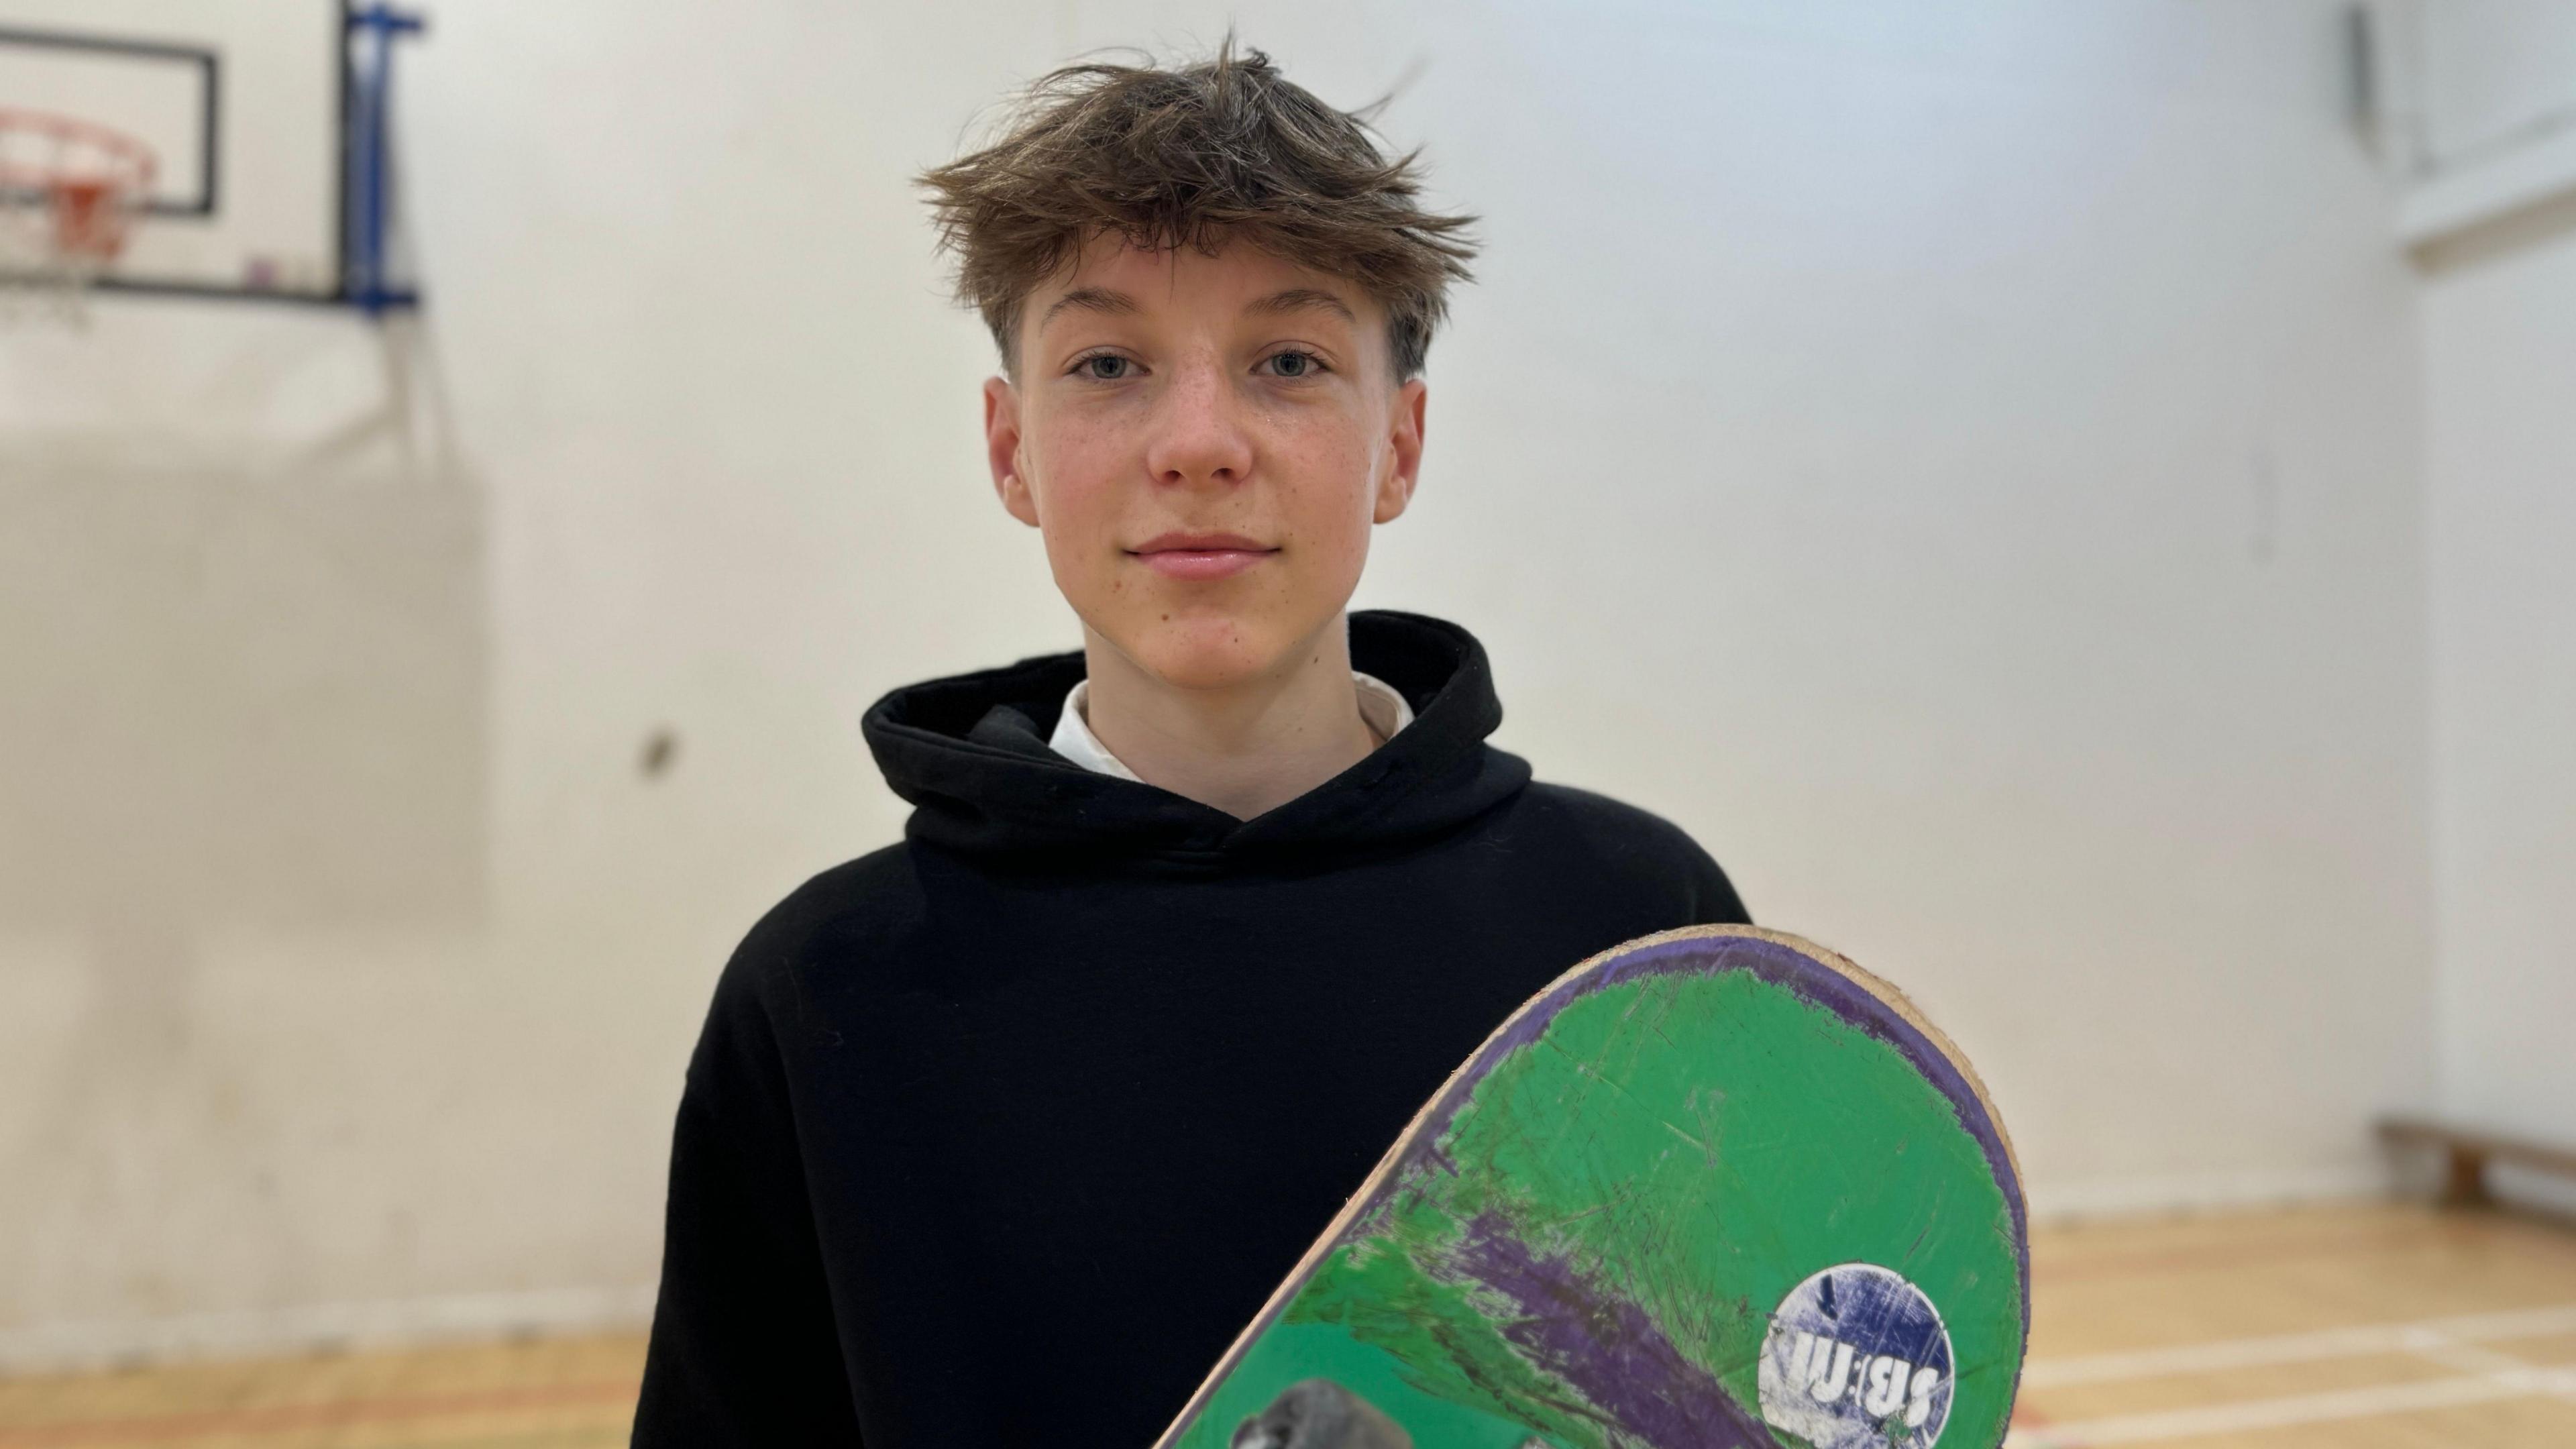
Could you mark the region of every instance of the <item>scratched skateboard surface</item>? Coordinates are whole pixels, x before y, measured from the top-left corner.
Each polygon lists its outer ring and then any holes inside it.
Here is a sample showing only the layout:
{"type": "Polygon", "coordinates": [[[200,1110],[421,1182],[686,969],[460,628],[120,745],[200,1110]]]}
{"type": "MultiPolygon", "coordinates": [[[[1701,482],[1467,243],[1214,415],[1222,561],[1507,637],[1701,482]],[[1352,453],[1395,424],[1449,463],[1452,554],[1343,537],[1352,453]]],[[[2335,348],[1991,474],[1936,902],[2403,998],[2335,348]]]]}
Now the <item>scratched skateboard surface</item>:
{"type": "Polygon", "coordinates": [[[2008,1423],[2028,1326],[2025,1210],[2008,1139],[1965,1059],[1892,988],[1842,958],[1793,936],[1747,927],[1695,927],[1634,941],[1582,963],[1513,1015],[1442,1088],[1158,1442],[1162,1449],[1719,1449],[1728,1445],[1820,1449],[1995,1449],[2008,1423]]]}

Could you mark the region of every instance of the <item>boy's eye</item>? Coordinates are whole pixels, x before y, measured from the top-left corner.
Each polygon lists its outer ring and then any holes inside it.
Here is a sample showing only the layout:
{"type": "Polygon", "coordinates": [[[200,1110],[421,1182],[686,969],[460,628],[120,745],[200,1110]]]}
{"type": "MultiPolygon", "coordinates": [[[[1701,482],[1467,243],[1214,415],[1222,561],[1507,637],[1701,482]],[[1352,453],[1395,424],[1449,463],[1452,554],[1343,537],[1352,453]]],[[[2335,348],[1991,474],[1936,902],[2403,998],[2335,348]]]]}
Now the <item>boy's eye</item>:
{"type": "Polygon", "coordinates": [[[1325,370],[1321,359],[1310,353],[1291,349],[1275,354],[1264,361],[1278,366],[1273,375],[1285,378],[1297,378],[1311,376],[1325,370]]]}
{"type": "Polygon", "coordinates": [[[1131,364],[1131,359],[1115,354],[1095,354],[1079,360],[1075,369],[1089,380],[1106,381],[1122,380],[1128,375],[1126,370],[1131,364]]]}

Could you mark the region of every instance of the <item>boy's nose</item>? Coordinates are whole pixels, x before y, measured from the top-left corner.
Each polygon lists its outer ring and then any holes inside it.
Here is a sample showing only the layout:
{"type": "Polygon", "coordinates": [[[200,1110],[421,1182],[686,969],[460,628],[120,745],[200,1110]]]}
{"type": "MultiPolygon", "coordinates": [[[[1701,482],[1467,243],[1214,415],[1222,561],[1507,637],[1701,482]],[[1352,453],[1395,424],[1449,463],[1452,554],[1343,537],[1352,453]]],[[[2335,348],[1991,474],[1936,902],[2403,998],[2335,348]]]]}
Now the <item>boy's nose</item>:
{"type": "Polygon", "coordinates": [[[1212,361],[1176,367],[1158,402],[1146,462],[1156,481],[1182,486],[1240,483],[1250,474],[1253,450],[1240,413],[1241,402],[1223,368],[1212,361]]]}

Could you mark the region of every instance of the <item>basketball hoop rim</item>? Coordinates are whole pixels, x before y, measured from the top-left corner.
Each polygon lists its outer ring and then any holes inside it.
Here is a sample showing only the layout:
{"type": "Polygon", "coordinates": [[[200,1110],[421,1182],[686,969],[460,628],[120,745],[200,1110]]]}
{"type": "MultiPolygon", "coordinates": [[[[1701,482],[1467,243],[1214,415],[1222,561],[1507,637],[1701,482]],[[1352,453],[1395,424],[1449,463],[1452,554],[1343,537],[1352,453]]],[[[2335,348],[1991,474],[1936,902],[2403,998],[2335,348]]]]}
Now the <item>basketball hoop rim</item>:
{"type": "Polygon", "coordinates": [[[102,181],[124,192],[140,193],[148,188],[158,171],[157,155],[149,145],[117,129],[70,115],[24,107],[0,106],[0,133],[33,132],[49,136],[59,148],[85,147],[118,164],[110,167],[81,168],[0,163],[0,187],[49,190],[67,182],[102,181]]]}
{"type": "Polygon", "coordinates": [[[82,293],[124,253],[133,219],[146,205],[159,162],[151,146],[115,128],[82,118],[33,108],[0,106],[0,145],[10,145],[10,153],[0,157],[0,199],[32,203],[43,224],[41,231],[11,224],[0,253],[9,267],[5,285],[13,299],[31,293],[55,296],[63,313],[79,321],[82,293]]]}

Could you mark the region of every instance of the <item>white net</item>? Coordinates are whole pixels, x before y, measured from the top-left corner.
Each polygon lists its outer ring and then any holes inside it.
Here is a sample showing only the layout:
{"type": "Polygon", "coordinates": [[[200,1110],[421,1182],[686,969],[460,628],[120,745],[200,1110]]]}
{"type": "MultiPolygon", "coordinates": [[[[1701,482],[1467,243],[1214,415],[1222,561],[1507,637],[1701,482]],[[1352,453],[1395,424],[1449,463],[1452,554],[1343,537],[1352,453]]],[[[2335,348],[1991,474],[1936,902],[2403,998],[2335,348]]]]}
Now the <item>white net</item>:
{"type": "Polygon", "coordinates": [[[6,226],[0,228],[0,323],[12,325],[48,321],[78,324],[86,319],[85,297],[98,268],[54,246],[55,225],[49,201],[28,202],[14,198],[1,216],[6,226]]]}

